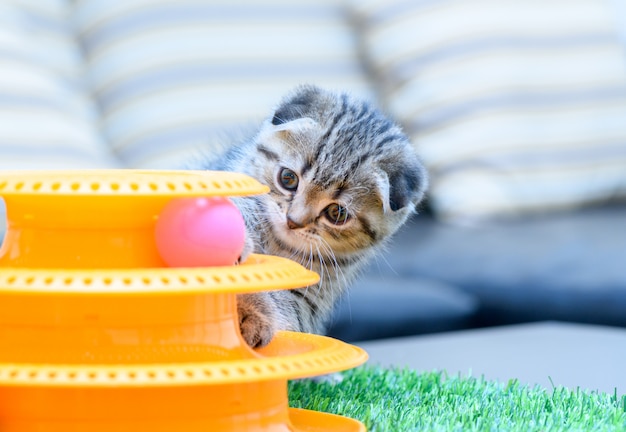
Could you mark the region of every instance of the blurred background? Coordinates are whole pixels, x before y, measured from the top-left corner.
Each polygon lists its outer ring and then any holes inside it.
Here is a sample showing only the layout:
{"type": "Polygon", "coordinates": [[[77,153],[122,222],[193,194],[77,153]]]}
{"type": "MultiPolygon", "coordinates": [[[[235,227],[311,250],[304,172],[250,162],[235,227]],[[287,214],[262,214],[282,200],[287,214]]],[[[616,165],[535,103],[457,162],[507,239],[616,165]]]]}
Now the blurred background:
{"type": "Polygon", "coordinates": [[[626,327],[626,271],[622,262],[626,243],[626,4],[621,0],[261,0],[0,0],[0,170],[59,168],[181,168],[189,158],[197,158],[233,141],[240,131],[263,120],[286,91],[303,82],[350,92],[371,100],[400,122],[431,172],[431,187],[424,207],[348,295],[333,322],[332,334],[350,341],[542,320],[574,321],[626,327]]]}

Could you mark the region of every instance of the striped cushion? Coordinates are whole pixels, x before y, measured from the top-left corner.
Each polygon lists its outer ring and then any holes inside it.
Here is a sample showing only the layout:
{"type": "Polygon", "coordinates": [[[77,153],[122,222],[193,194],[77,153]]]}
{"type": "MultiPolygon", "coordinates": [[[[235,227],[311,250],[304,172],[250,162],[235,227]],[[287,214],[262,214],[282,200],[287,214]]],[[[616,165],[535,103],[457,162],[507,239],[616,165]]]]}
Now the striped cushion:
{"type": "Polygon", "coordinates": [[[443,219],[462,221],[570,207],[626,196],[626,46],[620,38],[616,17],[619,11],[608,2],[585,0],[426,0],[410,2],[399,0],[353,0],[352,10],[360,26],[365,54],[382,88],[386,104],[405,126],[430,169],[432,177],[431,205],[443,219]]]}
{"type": "Polygon", "coordinates": [[[67,22],[68,11],[65,2],[58,0],[5,0],[0,5],[0,169],[88,168],[117,166],[110,149],[102,139],[97,128],[97,113],[95,107],[84,91],[84,84],[81,78],[82,69],[80,52],[67,22]]]}
{"type": "Polygon", "coordinates": [[[297,84],[307,82],[368,94],[368,86],[358,61],[355,39],[337,2],[332,0],[236,0],[227,2],[219,0],[82,0],[75,8],[75,20],[85,52],[94,93],[103,111],[104,128],[116,153],[132,167],[176,167],[179,162],[212,146],[232,129],[240,128],[241,124],[266,117],[282,94],[297,84]]]}

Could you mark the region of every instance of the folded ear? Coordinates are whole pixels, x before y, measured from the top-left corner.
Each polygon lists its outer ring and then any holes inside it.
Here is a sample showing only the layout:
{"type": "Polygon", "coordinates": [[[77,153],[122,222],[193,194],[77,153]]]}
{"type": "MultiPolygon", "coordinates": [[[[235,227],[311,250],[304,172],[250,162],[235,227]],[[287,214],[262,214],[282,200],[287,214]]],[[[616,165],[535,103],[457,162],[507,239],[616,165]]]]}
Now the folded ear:
{"type": "Polygon", "coordinates": [[[312,117],[320,94],[320,89],[313,86],[302,86],[297,88],[294,92],[283,100],[275,110],[271,123],[276,126],[304,117],[312,117]]]}
{"type": "Polygon", "coordinates": [[[410,212],[422,200],[427,186],[427,177],[425,169],[419,161],[416,160],[412,161],[403,161],[404,163],[388,166],[385,172],[386,178],[378,180],[379,188],[383,197],[386,201],[385,209],[389,208],[393,212],[410,206],[410,212]]]}
{"type": "Polygon", "coordinates": [[[409,205],[415,205],[422,199],[424,192],[424,180],[421,170],[412,169],[407,171],[393,173],[390,177],[390,189],[389,204],[392,211],[396,211],[409,205]]]}

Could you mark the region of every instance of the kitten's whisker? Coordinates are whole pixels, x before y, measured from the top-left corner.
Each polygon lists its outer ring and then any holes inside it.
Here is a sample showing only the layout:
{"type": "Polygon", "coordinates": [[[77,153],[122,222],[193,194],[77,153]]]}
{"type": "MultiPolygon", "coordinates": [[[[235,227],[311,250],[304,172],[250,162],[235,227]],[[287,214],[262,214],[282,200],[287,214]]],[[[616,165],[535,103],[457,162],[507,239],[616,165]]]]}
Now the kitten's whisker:
{"type": "Polygon", "coordinates": [[[321,242],[320,241],[320,246],[322,246],[327,253],[328,256],[331,260],[332,267],[334,271],[337,282],[343,281],[344,286],[347,285],[348,281],[344,273],[342,268],[337,261],[336,256],[332,248],[324,238],[320,238],[321,242]]]}
{"type": "Polygon", "coordinates": [[[332,265],[332,268],[336,273],[341,271],[341,269],[338,263],[337,262],[334,252],[332,249],[324,239],[320,239],[320,243],[318,246],[318,251],[320,247],[321,247],[330,260],[330,264],[332,265]]]}
{"type": "Polygon", "coordinates": [[[309,255],[308,268],[313,271],[314,270],[313,267],[314,258],[313,253],[313,244],[311,243],[309,243],[309,255]]]}
{"type": "Polygon", "coordinates": [[[289,256],[287,258],[291,260],[295,261],[301,264],[302,264],[302,260],[297,257],[302,254],[302,251],[298,250],[293,250],[289,256]]]}
{"type": "MultiPolygon", "coordinates": [[[[320,266],[322,270],[322,274],[325,276],[323,280],[328,282],[330,291],[334,293],[333,279],[332,277],[333,273],[329,267],[320,248],[320,245],[316,244],[316,248],[319,258],[320,262],[320,266]]],[[[322,287],[320,283],[320,287],[318,291],[320,291],[322,287]]]]}
{"type": "Polygon", "coordinates": [[[317,255],[319,260],[320,265],[320,269],[319,273],[320,275],[320,279],[318,291],[321,290],[322,287],[326,277],[327,277],[327,273],[326,264],[321,253],[320,252],[318,247],[316,247],[317,251],[317,255]]]}
{"type": "Polygon", "coordinates": [[[381,255],[375,255],[374,257],[374,261],[375,261],[378,268],[380,274],[382,274],[382,271],[380,267],[380,261],[381,259],[384,263],[395,276],[398,276],[399,274],[389,261],[384,254],[379,254],[381,255]]]}
{"type": "MultiPolygon", "coordinates": [[[[312,244],[309,244],[308,265],[306,266],[309,270],[314,271],[313,264],[313,255],[312,244]]],[[[310,286],[305,287],[305,298],[308,294],[308,293],[310,286]]],[[[303,249],[302,253],[303,257],[303,262],[306,253],[303,249]]],[[[322,282],[322,277],[320,277],[320,282],[316,285],[320,286],[322,282]]],[[[301,264],[304,265],[304,262],[301,264]]]]}

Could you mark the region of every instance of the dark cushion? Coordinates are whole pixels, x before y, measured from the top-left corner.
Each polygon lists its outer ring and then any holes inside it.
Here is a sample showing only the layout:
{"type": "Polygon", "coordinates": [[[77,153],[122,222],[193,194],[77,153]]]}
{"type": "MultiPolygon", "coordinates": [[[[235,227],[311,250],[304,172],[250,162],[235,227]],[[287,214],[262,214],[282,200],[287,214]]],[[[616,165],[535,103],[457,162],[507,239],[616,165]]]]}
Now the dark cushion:
{"type": "Polygon", "coordinates": [[[395,276],[361,278],[351,289],[339,306],[337,312],[329,330],[329,335],[349,342],[461,329],[470,326],[477,308],[477,303],[472,296],[446,284],[418,278],[403,278],[395,276]]]}
{"type": "Polygon", "coordinates": [[[613,205],[582,210],[489,223],[482,226],[453,226],[438,222],[428,215],[414,217],[395,238],[385,259],[391,263],[393,270],[375,270],[371,274],[378,274],[382,271],[391,276],[398,274],[403,277],[427,278],[452,285],[480,300],[479,321],[486,325],[550,319],[626,326],[626,205],[613,205]]]}

